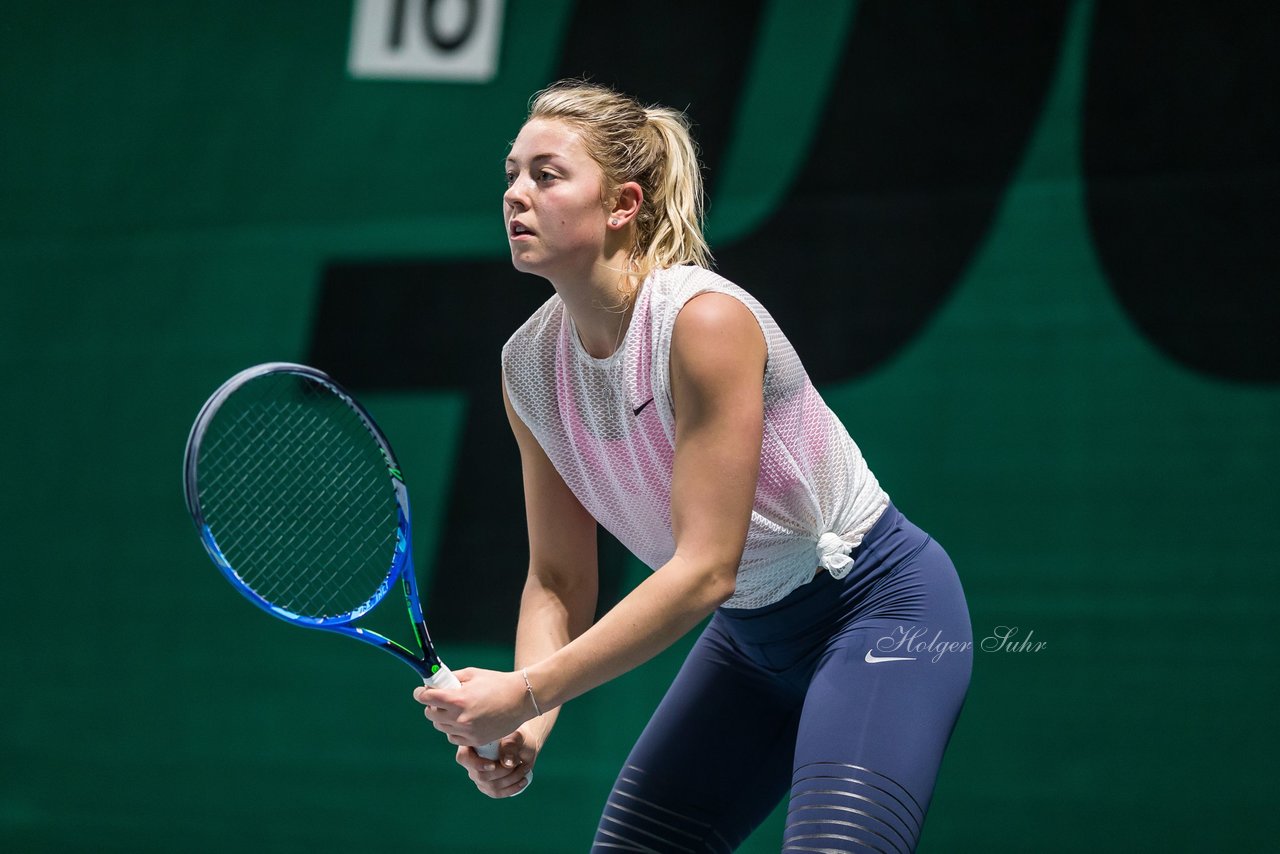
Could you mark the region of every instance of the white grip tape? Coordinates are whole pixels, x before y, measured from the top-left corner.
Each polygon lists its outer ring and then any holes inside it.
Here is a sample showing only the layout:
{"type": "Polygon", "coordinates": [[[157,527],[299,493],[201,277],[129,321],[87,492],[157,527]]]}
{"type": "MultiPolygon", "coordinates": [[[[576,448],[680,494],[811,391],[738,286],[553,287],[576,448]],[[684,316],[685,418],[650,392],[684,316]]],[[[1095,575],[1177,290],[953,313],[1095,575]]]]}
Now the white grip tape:
{"type": "MultiPolygon", "coordinates": [[[[461,687],[461,683],[447,666],[441,663],[439,670],[429,678],[424,679],[424,683],[427,687],[436,688],[456,688],[461,687]]],[[[493,760],[498,758],[499,752],[498,742],[491,742],[476,748],[476,752],[484,758],[493,760]]]]}
{"type": "MultiPolygon", "coordinates": [[[[449,668],[441,662],[440,668],[432,677],[424,679],[424,683],[427,687],[438,688],[454,688],[461,687],[461,683],[449,668]]],[[[497,742],[491,742],[476,748],[477,754],[486,759],[495,760],[499,757],[499,746],[497,742]]],[[[524,787],[509,797],[514,797],[524,792],[532,782],[532,771],[526,775],[526,781],[524,787]]]]}

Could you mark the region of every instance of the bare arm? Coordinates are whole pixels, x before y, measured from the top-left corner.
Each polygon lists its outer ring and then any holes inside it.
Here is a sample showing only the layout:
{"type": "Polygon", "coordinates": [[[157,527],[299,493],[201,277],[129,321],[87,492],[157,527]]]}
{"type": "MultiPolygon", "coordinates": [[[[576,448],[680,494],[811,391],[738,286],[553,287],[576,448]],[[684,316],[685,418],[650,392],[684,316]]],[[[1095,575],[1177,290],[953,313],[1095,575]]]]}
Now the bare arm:
{"type": "Polygon", "coordinates": [[[545,708],[561,704],[645,662],[677,640],[732,595],[751,514],[759,467],[763,425],[763,377],[767,347],[756,319],[740,301],[721,294],[703,294],[690,301],[677,318],[672,340],[671,377],[676,413],[676,444],[672,490],[672,524],[676,547],[674,556],[582,635],[527,669],[540,704],[545,708]]]}
{"type": "MultiPolygon", "coordinates": [[[[576,499],[529,430],[515,413],[503,386],[503,397],[509,421],[520,448],[531,564],[522,596],[517,633],[515,663],[517,670],[546,659],[586,631],[594,617],[598,593],[598,572],[596,542],[597,524],[576,499]]],[[[540,720],[538,746],[545,742],[559,712],[544,704],[545,713],[540,720]]]]}
{"type": "MultiPolygon", "coordinates": [[[[530,533],[531,562],[517,637],[517,666],[526,668],[539,705],[544,713],[643,663],[673,643],[732,595],[753,505],[763,432],[763,376],[767,351],[761,329],[747,307],[732,297],[708,292],[689,301],[676,320],[671,351],[671,378],[677,421],[671,504],[675,552],[672,558],[588,629],[596,594],[594,524],[517,417],[512,421],[522,452],[530,533]]],[[[461,689],[418,689],[415,696],[428,707],[426,716],[456,744],[478,745],[516,729],[528,733],[533,711],[520,673],[460,670],[461,689]]]]}
{"type": "MultiPolygon", "coordinates": [[[[530,553],[530,561],[521,603],[516,642],[515,673],[489,675],[489,681],[480,676],[486,672],[466,668],[456,673],[474,695],[488,685],[490,694],[498,697],[497,705],[516,709],[510,725],[513,731],[501,738],[498,763],[482,758],[469,746],[460,746],[456,756],[480,791],[494,798],[508,797],[522,790],[559,714],[558,708],[546,707],[545,713],[537,717],[519,669],[548,657],[584,632],[594,618],[598,585],[595,521],[582,507],[512,407],[504,386],[502,392],[508,418],[520,450],[530,553]]],[[[472,744],[458,735],[456,709],[431,705],[448,696],[422,689],[414,697],[428,706],[425,715],[457,745],[472,744]]],[[[473,715],[484,712],[473,708],[473,715]]]]}

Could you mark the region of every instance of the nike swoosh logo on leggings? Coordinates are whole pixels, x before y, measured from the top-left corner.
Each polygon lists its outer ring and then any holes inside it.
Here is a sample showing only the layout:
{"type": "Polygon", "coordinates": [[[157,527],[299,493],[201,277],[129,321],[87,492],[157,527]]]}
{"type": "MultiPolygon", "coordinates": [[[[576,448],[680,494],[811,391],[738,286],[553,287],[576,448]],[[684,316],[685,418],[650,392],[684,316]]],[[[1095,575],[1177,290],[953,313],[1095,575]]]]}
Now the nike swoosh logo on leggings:
{"type": "Polygon", "coordinates": [[[883,657],[875,656],[869,649],[863,659],[868,663],[878,663],[892,661],[896,661],[917,660],[913,657],[883,657]]]}

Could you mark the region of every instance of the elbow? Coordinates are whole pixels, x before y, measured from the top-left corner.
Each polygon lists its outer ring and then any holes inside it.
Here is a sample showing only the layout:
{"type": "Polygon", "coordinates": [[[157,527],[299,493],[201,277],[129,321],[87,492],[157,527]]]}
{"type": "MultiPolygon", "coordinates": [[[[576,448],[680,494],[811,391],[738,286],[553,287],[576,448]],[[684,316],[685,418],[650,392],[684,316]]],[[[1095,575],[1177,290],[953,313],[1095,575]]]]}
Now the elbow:
{"type": "Polygon", "coordinates": [[[722,605],[732,597],[736,589],[737,574],[738,564],[734,563],[721,565],[710,568],[705,575],[702,593],[703,603],[709,613],[722,605]]]}
{"type": "Polygon", "coordinates": [[[737,576],[741,553],[733,555],[682,554],[678,552],[669,564],[673,571],[684,577],[678,595],[683,598],[688,606],[705,614],[713,611],[733,596],[736,590],[737,576]]]}
{"type": "Polygon", "coordinates": [[[735,592],[736,588],[736,574],[721,583],[719,589],[712,595],[711,610],[718,608],[731,598],[735,592]]]}
{"type": "Polygon", "coordinates": [[[557,572],[549,567],[531,567],[524,588],[522,600],[525,604],[556,607],[573,614],[580,620],[585,613],[588,626],[596,608],[598,595],[598,579],[594,573],[557,572]]]}

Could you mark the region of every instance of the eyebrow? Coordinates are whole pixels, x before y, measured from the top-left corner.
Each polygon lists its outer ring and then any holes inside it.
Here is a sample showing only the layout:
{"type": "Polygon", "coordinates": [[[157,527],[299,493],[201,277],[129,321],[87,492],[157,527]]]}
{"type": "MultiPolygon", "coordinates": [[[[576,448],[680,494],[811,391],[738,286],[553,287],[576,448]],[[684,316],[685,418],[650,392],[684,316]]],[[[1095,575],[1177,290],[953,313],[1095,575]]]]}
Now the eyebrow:
{"type": "MultiPolygon", "coordinates": [[[[556,153],[543,153],[535,155],[531,158],[530,163],[535,163],[542,160],[552,160],[562,156],[556,153]]],[[[504,163],[510,163],[517,162],[513,156],[509,155],[505,158],[504,163]]]]}

